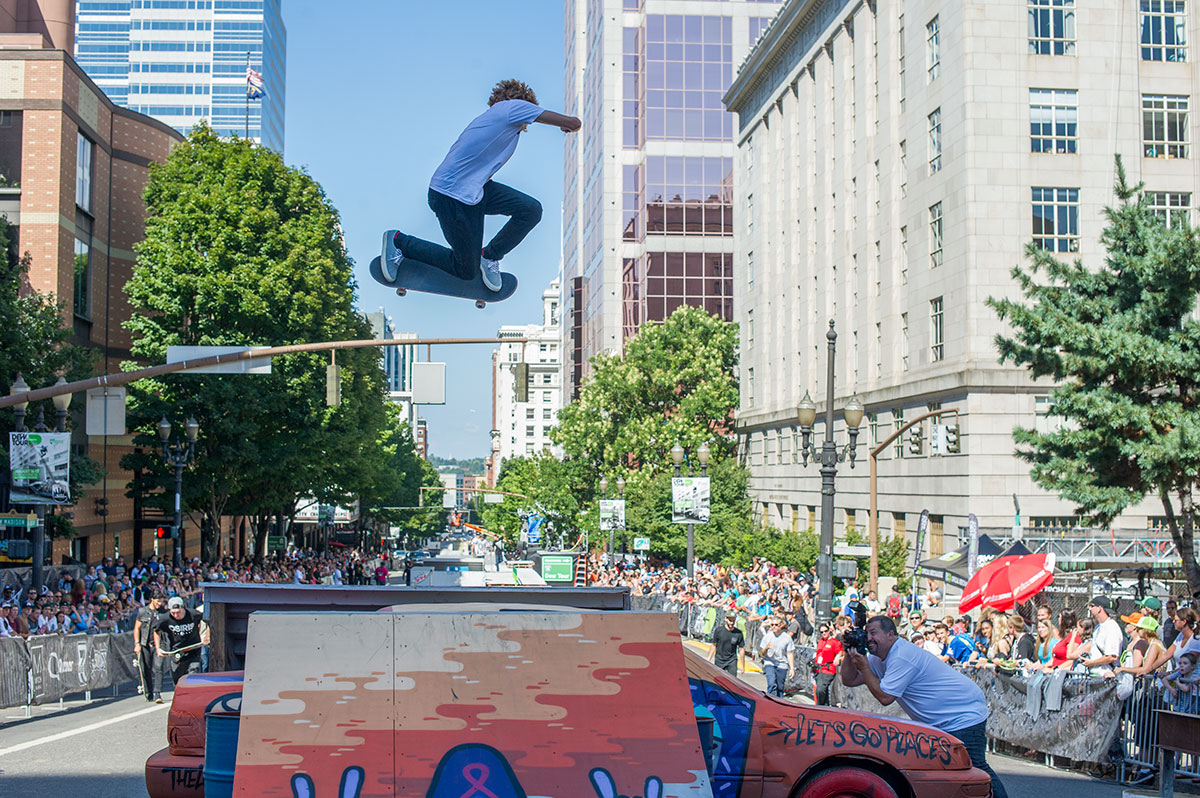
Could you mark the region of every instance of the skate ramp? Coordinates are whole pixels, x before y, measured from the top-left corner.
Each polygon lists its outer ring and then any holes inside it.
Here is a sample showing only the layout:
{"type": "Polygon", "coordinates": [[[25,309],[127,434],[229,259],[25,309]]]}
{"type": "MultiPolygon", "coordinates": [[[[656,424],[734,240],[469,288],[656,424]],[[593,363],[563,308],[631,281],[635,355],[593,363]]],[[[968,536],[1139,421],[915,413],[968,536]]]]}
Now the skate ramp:
{"type": "Polygon", "coordinates": [[[676,616],[654,613],[443,610],[393,613],[255,613],[250,617],[234,795],[294,798],[359,798],[394,797],[591,798],[613,795],[712,798],[688,688],[676,616]]]}

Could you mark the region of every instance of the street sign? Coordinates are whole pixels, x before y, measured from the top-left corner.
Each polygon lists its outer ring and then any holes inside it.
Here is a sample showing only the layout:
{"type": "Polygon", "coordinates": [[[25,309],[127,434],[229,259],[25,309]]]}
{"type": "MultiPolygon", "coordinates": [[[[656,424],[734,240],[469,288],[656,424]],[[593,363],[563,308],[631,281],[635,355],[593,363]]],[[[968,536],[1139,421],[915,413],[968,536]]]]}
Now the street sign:
{"type": "Polygon", "coordinates": [[[635,537],[633,540],[633,548],[637,551],[648,551],[650,548],[650,540],[646,537],[635,537]]]}
{"type": "Polygon", "coordinates": [[[835,556],[852,557],[870,557],[872,552],[870,545],[861,545],[835,544],[833,552],[835,556]]]}
{"type": "Polygon", "coordinates": [[[36,514],[24,514],[13,512],[8,513],[0,513],[0,527],[13,527],[32,528],[36,526],[37,520],[36,514]]]}
{"type": "Polygon", "coordinates": [[[547,582],[561,583],[574,581],[574,558],[569,555],[543,555],[541,559],[541,576],[547,582]]]}
{"type": "Polygon", "coordinates": [[[267,541],[267,547],[268,553],[276,551],[282,551],[286,549],[286,536],[268,536],[267,541]]]}
{"type": "MultiPolygon", "coordinates": [[[[205,358],[219,355],[232,354],[259,349],[270,348],[263,346],[179,346],[168,345],[166,361],[168,364],[205,358]]],[[[185,374],[271,374],[271,357],[245,359],[188,370],[185,374]]]]}
{"type": "Polygon", "coordinates": [[[499,493],[484,493],[484,503],[503,503],[505,496],[499,493]]]}

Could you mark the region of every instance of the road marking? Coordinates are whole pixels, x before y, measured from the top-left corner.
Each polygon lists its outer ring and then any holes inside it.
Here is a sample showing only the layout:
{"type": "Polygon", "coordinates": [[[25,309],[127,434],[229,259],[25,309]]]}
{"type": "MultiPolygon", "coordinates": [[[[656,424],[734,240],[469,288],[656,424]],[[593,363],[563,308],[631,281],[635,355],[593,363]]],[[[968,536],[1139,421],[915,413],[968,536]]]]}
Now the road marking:
{"type": "Polygon", "coordinates": [[[55,734],[12,746],[8,748],[0,749],[0,756],[17,752],[47,743],[54,742],[120,722],[139,716],[169,708],[171,704],[165,703],[132,712],[116,717],[94,723],[68,731],[55,734]]]}

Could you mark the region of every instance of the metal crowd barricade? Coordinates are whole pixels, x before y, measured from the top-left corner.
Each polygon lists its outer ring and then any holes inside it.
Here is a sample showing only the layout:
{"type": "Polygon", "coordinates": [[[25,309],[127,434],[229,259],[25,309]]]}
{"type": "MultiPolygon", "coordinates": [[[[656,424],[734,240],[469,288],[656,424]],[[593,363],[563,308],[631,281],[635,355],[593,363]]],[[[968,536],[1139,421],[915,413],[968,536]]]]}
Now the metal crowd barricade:
{"type": "MultiPolygon", "coordinates": [[[[1134,691],[1126,700],[1122,719],[1123,759],[1118,778],[1122,781],[1137,778],[1137,769],[1142,768],[1157,771],[1160,764],[1160,750],[1158,746],[1156,710],[1174,708],[1167,700],[1165,693],[1153,678],[1140,678],[1135,681],[1134,691]],[[1131,766],[1135,769],[1133,773],[1128,772],[1131,766]]],[[[1180,753],[1176,757],[1175,770],[1177,776],[1200,778],[1200,763],[1194,755],[1180,753]]]]}

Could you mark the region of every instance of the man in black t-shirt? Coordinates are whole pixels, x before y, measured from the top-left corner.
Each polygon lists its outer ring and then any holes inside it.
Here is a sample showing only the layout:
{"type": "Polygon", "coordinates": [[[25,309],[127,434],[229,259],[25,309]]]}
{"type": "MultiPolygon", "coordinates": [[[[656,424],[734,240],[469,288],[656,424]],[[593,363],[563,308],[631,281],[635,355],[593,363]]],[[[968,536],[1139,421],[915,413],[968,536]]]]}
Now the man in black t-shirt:
{"type": "Polygon", "coordinates": [[[735,625],[735,616],[727,615],[722,626],[713,631],[713,640],[709,654],[710,661],[730,674],[735,677],[745,671],[745,643],[743,634],[735,625]]]}
{"type": "Polygon", "coordinates": [[[168,612],[160,616],[154,634],[156,647],[159,657],[172,658],[172,678],[176,682],[189,673],[198,673],[202,671],[200,644],[207,641],[208,630],[199,611],[186,609],[182,597],[173,597],[167,602],[168,612]]]}
{"type": "Polygon", "coordinates": [[[162,702],[161,695],[162,676],[164,664],[153,649],[153,633],[163,608],[163,596],[155,593],[150,599],[148,605],[139,609],[135,618],[134,631],[134,644],[136,664],[139,670],[144,697],[149,701],[162,702]]]}

